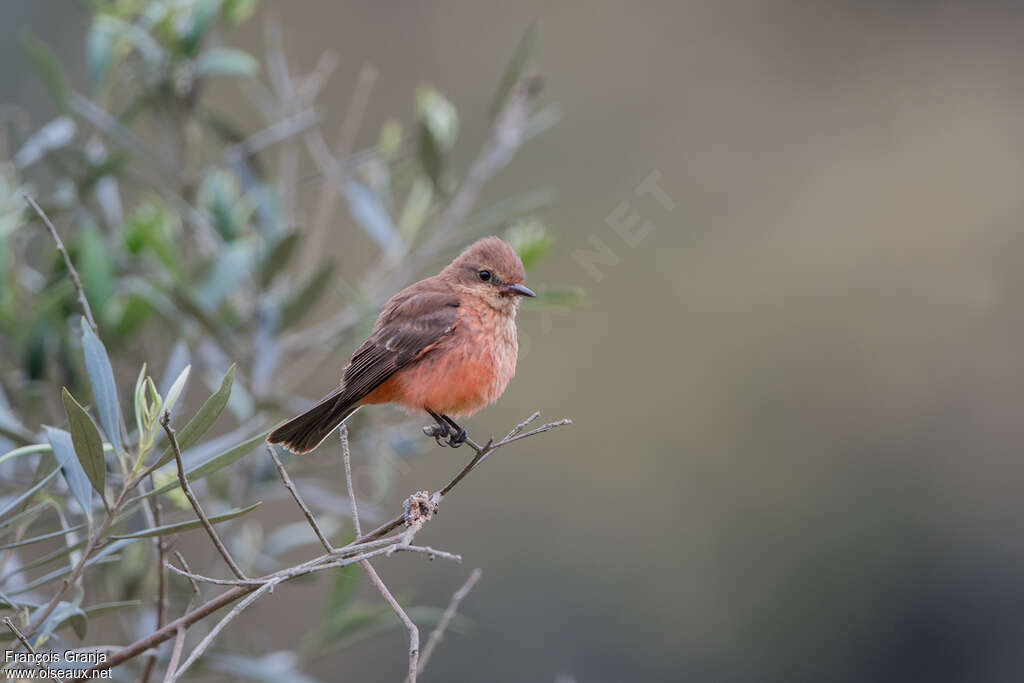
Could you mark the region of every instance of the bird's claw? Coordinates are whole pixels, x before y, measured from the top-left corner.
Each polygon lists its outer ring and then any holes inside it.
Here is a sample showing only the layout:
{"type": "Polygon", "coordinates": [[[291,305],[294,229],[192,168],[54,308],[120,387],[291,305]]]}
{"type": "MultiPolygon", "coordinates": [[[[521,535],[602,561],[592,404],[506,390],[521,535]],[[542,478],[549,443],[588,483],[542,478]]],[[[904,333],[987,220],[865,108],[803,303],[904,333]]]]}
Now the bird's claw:
{"type": "Polygon", "coordinates": [[[445,444],[453,448],[457,448],[465,442],[467,437],[467,433],[465,429],[460,427],[458,430],[452,430],[445,444]]]}
{"type": "Polygon", "coordinates": [[[446,425],[438,423],[437,424],[427,425],[423,427],[424,434],[435,439],[436,443],[440,446],[445,446],[444,437],[451,437],[451,429],[446,425]]]}

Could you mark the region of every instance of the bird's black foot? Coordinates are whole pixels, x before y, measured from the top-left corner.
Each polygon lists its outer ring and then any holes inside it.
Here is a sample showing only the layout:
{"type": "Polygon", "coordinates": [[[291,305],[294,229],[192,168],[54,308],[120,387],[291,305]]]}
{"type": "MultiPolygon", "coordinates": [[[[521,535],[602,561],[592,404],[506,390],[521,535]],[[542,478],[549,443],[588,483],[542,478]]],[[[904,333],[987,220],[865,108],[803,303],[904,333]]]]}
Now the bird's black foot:
{"type": "Polygon", "coordinates": [[[426,435],[434,438],[436,443],[440,446],[444,446],[448,443],[445,439],[449,439],[453,436],[453,432],[449,423],[444,420],[441,416],[430,411],[427,412],[434,418],[436,424],[423,426],[423,431],[426,435]]]}
{"type": "Polygon", "coordinates": [[[466,442],[467,434],[465,429],[456,423],[449,417],[445,415],[441,415],[442,418],[451,428],[448,440],[446,442],[447,445],[453,448],[457,448],[466,442]]]}
{"type": "Polygon", "coordinates": [[[427,411],[437,424],[424,426],[423,430],[426,435],[433,437],[439,446],[449,446],[453,448],[459,447],[466,441],[467,435],[466,430],[461,427],[450,418],[446,416],[427,411]]]}

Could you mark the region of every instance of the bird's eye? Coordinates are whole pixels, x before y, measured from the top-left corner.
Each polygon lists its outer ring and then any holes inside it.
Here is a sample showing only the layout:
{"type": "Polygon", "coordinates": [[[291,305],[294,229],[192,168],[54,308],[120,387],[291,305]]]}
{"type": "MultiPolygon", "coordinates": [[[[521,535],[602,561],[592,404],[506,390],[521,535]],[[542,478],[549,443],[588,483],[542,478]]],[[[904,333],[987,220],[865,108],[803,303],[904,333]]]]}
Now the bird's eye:
{"type": "Polygon", "coordinates": [[[491,272],[487,270],[478,270],[478,276],[481,281],[486,282],[490,281],[492,276],[491,272]]]}

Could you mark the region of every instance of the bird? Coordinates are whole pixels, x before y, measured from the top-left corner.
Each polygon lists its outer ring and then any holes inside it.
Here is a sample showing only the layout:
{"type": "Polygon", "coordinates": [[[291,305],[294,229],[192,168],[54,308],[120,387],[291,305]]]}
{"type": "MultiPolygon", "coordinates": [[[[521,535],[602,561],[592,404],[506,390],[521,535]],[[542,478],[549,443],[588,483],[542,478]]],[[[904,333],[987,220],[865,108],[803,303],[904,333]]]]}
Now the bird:
{"type": "Polygon", "coordinates": [[[457,447],[466,441],[466,431],[452,418],[469,416],[500,398],[515,373],[518,354],[516,315],[522,298],[537,296],[524,283],[524,265],[512,245],[492,235],[472,243],[438,274],[419,281],[390,297],[376,321],[370,336],[351,356],[338,387],[305,412],[281,424],[269,434],[266,440],[299,455],[312,451],[362,405],[393,403],[408,411],[427,413],[436,423],[423,428],[440,445],[457,447]]]}

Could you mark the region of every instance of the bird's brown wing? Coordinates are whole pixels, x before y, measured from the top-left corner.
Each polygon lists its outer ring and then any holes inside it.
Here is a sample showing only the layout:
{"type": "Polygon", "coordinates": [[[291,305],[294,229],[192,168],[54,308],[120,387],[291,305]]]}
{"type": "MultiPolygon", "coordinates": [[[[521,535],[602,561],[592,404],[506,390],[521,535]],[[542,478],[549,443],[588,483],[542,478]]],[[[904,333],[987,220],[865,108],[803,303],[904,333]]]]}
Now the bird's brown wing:
{"type": "Polygon", "coordinates": [[[362,399],[399,370],[419,357],[452,332],[455,325],[459,300],[455,293],[447,289],[441,290],[421,288],[419,283],[393,297],[378,319],[373,333],[355,353],[343,374],[340,401],[351,405],[362,399]]]}

